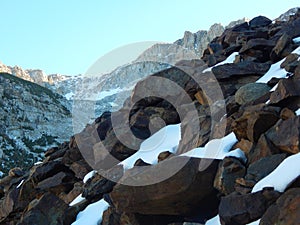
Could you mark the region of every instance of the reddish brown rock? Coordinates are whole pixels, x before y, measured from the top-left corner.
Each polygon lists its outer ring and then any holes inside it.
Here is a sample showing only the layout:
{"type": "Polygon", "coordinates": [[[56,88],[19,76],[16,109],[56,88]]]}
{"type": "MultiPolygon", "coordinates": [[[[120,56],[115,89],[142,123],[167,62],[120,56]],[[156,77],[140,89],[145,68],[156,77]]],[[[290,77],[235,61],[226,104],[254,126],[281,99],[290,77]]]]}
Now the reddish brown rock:
{"type": "Polygon", "coordinates": [[[275,147],[279,149],[283,152],[290,153],[294,154],[299,152],[300,150],[300,117],[295,117],[285,120],[281,120],[275,125],[266,133],[266,137],[275,147]]]}
{"type": "Polygon", "coordinates": [[[296,116],[294,111],[291,110],[287,108],[283,108],[280,113],[280,117],[282,120],[286,120],[292,118],[294,118],[296,116]]]}
{"type": "Polygon", "coordinates": [[[234,149],[238,148],[242,150],[246,155],[247,157],[249,153],[253,146],[253,143],[248,140],[244,139],[242,139],[235,145],[234,149]]]}
{"type": "Polygon", "coordinates": [[[270,156],[275,154],[279,154],[280,152],[280,150],[273,145],[266,137],[266,134],[262,134],[257,143],[255,147],[251,149],[251,150],[248,155],[249,163],[252,163],[264,157],[270,156]]]}
{"type": "Polygon", "coordinates": [[[282,58],[282,53],[287,46],[292,43],[292,41],[291,37],[286,34],[283,34],[278,40],[275,47],[272,50],[270,57],[273,62],[275,62],[281,59],[282,58]]]}
{"type": "Polygon", "coordinates": [[[260,135],[266,131],[270,128],[276,123],[279,118],[279,108],[267,106],[264,104],[259,104],[261,105],[257,105],[246,108],[246,109],[242,116],[234,121],[232,125],[232,128],[236,135],[239,140],[244,139],[246,139],[252,142],[257,142],[260,137],[260,135]]]}
{"type": "Polygon", "coordinates": [[[286,102],[287,100],[292,98],[299,97],[300,95],[300,79],[296,79],[290,78],[288,79],[283,79],[279,81],[278,86],[275,91],[271,94],[270,99],[270,104],[282,103],[285,99],[286,102]]]}
{"type": "Polygon", "coordinates": [[[300,207],[300,190],[299,188],[295,188],[287,191],[276,201],[276,203],[269,207],[265,214],[262,217],[260,221],[260,225],[268,225],[272,224],[281,225],[294,225],[299,224],[300,218],[300,213],[299,215],[300,207]]]}

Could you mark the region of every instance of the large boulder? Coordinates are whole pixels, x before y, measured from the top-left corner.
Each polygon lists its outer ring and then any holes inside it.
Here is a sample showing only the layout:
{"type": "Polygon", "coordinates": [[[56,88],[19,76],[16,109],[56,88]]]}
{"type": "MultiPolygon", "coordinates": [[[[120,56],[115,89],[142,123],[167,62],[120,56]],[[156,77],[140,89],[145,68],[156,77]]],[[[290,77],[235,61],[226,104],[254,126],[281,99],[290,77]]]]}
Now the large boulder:
{"type": "Polygon", "coordinates": [[[267,26],[271,24],[272,22],[272,20],[271,20],[266,17],[262,16],[257,16],[259,17],[256,17],[249,21],[249,25],[251,29],[256,28],[264,26],[267,26]]]}
{"type": "Polygon", "coordinates": [[[244,139],[250,140],[252,142],[257,142],[261,135],[269,129],[278,121],[280,108],[277,107],[267,106],[263,104],[256,105],[247,107],[241,116],[232,123],[232,128],[236,135],[239,140],[244,139]]]}
{"type": "Polygon", "coordinates": [[[159,215],[197,215],[198,217],[209,218],[209,216],[213,216],[212,213],[216,213],[218,202],[216,190],[213,187],[214,178],[218,168],[219,160],[202,159],[182,157],[173,157],[159,163],[155,166],[145,167],[136,167],[126,172],[120,182],[130,183],[134,184],[138,181],[142,183],[147,183],[151,180],[161,176],[170,174],[171,176],[157,183],[145,186],[139,186],[119,184],[116,185],[110,195],[113,204],[118,211],[132,213],[159,215]],[[174,174],[177,169],[179,171],[174,174]],[[182,167],[180,170],[178,167],[182,167]]]}
{"type": "Polygon", "coordinates": [[[247,76],[251,76],[251,75],[259,77],[263,75],[267,72],[270,67],[270,64],[266,63],[258,63],[250,61],[244,61],[239,63],[233,64],[226,64],[217,66],[213,68],[212,69],[213,74],[215,75],[218,80],[227,79],[231,78],[232,77],[247,76]]]}

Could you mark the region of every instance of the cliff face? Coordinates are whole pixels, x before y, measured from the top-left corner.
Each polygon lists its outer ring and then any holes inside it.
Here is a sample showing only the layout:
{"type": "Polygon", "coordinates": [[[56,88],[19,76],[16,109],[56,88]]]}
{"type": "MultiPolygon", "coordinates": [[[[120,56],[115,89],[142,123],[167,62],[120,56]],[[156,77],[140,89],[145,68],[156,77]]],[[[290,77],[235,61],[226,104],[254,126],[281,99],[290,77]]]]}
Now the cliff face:
{"type": "Polygon", "coordinates": [[[71,134],[71,114],[68,108],[68,103],[62,97],[39,85],[29,82],[7,73],[0,73],[0,119],[1,123],[0,128],[0,145],[2,162],[1,171],[7,173],[11,166],[16,165],[26,168],[42,158],[44,151],[51,146],[54,146],[61,142],[66,141],[71,134]]]}

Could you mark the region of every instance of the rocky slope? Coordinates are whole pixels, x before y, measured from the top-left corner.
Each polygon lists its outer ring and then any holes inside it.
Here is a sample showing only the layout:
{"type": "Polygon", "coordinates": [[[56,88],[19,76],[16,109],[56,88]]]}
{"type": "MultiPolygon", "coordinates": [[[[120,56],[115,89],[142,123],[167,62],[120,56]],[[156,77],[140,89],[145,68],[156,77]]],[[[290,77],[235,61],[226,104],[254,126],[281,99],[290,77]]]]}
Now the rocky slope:
{"type": "Polygon", "coordinates": [[[299,176],[300,132],[300,62],[300,10],[285,21],[274,22],[260,15],[250,21],[225,30],[222,35],[212,41],[204,52],[202,60],[183,60],[172,67],[154,74],[137,83],[130,97],[126,101],[123,107],[113,113],[106,112],[63,145],[48,150],[42,163],[34,166],[26,173],[17,168],[10,171],[9,175],[0,181],[0,224],[74,224],[133,225],[204,224],[243,225],[248,223],[267,225],[279,224],[294,225],[299,224],[300,196],[299,176]],[[158,133],[162,140],[154,138],[155,152],[162,142],[166,144],[157,155],[149,153],[149,140],[140,145],[143,139],[151,140],[151,135],[163,127],[167,133],[158,133]],[[166,179],[151,183],[160,177],[167,175],[166,179]],[[98,171],[85,176],[92,168],[98,171]],[[149,90],[153,95],[145,97],[149,90]],[[181,131],[173,133],[177,126],[181,131]],[[143,148],[145,152],[135,151],[143,148]],[[81,197],[72,202],[81,193],[81,197]],[[76,215],[83,210],[76,220],[76,215]],[[189,98],[185,98],[184,92],[189,98]]]}
{"type": "Polygon", "coordinates": [[[68,103],[60,96],[43,87],[33,83],[29,82],[7,73],[0,73],[0,119],[1,123],[0,128],[0,143],[1,173],[7,173],[10,168],[17,165],[25,169],[42,158],[44,151],[51,146],[66,141],[71,134],[71,114],[67,107],[68,103]]]}

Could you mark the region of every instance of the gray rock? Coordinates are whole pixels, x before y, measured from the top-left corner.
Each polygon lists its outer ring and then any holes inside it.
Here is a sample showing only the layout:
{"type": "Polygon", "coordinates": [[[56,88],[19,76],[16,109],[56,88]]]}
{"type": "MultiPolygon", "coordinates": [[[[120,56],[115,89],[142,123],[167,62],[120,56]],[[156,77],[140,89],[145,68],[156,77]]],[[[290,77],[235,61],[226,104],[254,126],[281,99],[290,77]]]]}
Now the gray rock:
{"type": "Polygon", "coordinates": [[[235,96],[235,100],[238,104],[242,105],[257,99],[262,96],[269,92],[271,88],[266,84],[260,83],[251,83],[243,86],[236,92],[235,96]]]}

